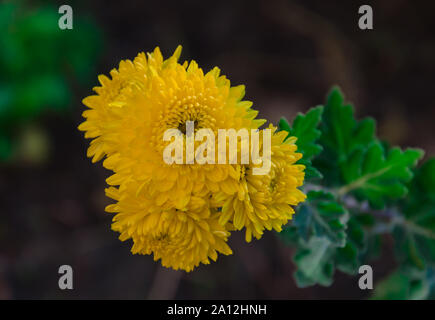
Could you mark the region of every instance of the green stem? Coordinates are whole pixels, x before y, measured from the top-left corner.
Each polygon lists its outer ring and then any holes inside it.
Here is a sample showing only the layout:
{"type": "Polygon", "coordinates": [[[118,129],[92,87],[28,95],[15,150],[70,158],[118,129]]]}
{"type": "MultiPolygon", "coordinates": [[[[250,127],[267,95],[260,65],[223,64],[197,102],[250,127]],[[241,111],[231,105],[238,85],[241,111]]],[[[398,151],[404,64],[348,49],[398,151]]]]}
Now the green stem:
{"type": "Polygon", "coordinates": [[[340,197],[350,192],[363,186],[370,180],[378,177],[382,175],[386,172],[391,169],[391,165],[375,172],[362,176],[356,180],[338,189],[337,193],[340,197]]]}
{"type": "Polygon", "coordinates": [[[413,233],[423,236],[430,239],[435,240],[435,233],[434,233],[430,230],[424,228],[409,221],[405,220],[404,219],[402,225],[408,230],[413,233]]]}
{"type": "MultiPolygon", "coordinates": [[[[395,226],[399,225],[406,229],[410,233],[419,235],[430,239],[435,240],[435,233],[410,221],[405,219],[398,214],[394,214],[389,222],[386,223],[382,222],[377,222],[375,228],[374,226],[375,233],[391,233],[391,232],[395,226]]],[[[376,217],[378,215],[372,214],[376,217]]]]}

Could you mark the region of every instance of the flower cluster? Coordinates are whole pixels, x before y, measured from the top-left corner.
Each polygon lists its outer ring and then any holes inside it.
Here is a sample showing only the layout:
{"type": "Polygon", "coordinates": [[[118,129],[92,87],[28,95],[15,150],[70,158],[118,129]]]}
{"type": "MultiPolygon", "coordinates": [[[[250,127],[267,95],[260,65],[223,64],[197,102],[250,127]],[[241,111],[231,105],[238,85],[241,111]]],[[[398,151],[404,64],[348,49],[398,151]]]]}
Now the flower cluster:
{"type": "Polygon", "coordinates": [[[216,261],[218,253],[227,255],[232,253],[227,241],[231,231],[245,229],[246,240],[251,242],[252,236],[260,239],[265,229],[281,231],[281,227],[288,222],[294,212],[292,207],[305,200],[305,196],[298,188],[304,180],[304,166],[295,163],[303,156],[296,152],[295,138],[286,138],[287,132],[278,132],[272,125],[270,171],[263,175],[254,175],[251,170],[260,164],[251,162],[247,164],[198,164],[167,164],[161,156],[168,143],[162,138],[166,129],[178,129],[186,135],[185,126],[187,121],[194,121],[195,129],[208,128],[216,134],[219,129],[258,129],[265,121],[256,118],[258,112],[251,108],[252,102],[242,100],[245,86],[231,86],[229,80],[216,67],[205,74],[195,61],[178,63],[182,47],[178,47],[170,58],[164,60],[158,47],[151,53],[141,53],[133,60],[120,61],[119,68],[110,72],[111,78],[99,75],[101,86],[93,88],[97,94],[84,98],[83,103],[90,108],[82,114],[86,120],[79,127],[91,141],[87,154],[95,162],[104,158],[103,166],[115,173],[107,179],[106,195],[116,201],[105,209],[116,214],[113,219],[112,229],[120,233],[120,240],[133,239],[132,253],[153,254],[155,260],[161,259],[162,266],[191,271],[201,263],[208,264],[211,260],[216,261]]]}

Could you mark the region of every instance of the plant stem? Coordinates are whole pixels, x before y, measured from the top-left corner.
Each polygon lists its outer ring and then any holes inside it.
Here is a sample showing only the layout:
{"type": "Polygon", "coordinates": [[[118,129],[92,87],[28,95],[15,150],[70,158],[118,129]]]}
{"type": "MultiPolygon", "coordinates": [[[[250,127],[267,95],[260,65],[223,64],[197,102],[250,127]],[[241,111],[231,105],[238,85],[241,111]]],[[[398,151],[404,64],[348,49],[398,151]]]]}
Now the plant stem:
{"type": "Polygon", "coordinates": [[[340,188],[339,188],[337,193],[339,196],[343,196],[351,191],[352,191],[361,187],[365,184],[370,180],[376,178],[380,176],[386,172],[391,169],[391,165],[381,169],[375,172],[367,174],[348,184],[340,188]]]}

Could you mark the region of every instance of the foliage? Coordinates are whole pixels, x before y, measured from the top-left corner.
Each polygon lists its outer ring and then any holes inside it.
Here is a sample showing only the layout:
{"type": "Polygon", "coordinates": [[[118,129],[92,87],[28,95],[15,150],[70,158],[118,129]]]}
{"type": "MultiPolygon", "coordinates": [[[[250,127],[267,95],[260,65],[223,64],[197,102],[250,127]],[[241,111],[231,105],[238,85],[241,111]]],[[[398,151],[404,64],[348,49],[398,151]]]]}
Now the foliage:
{"type": "Polygon", "coordinates": [[[293,221],[280,235],[285,242],[295,247],[293,260],[297,268],[294,276],[299,287],[304,287],[319,284],[325,286],[332,285],[335,269],[351,275],[357,274],[359,266],[367,264],[379,254],[384,234],[393,235],[398,269],[375,286],[374,299],[420,299],[433,297],[435,284],[434,268],[435,264],[435,159],[430,159],[418,167],[417,162],[423,157],[423,151],[419,149],[392,147],[376,138],[374,119],[368,118],[359,121],[355,118],[353,106],[344,102],[344,97],[338,88],[333,88],[327,98],[326,104],[309,110],[305,115],[299,114],[291,125],[283,118],[279,123],[279,128],[298,138],[296,144],[305,157],[299,162],[307,166],[306,185],[307,201],[299,206],[293,221]]]}
{"type": "Polygon", "coordinates": [[[34,119],[44,112],[64,112],[68,110],[73,96],[71,88],[79,84],[89,83],[89,77],[95,73],[95,64],[101,45],[101,37],[99,31],[91,20],[74,16],[74,28],[70,30],[61,30],[58,26],[58,6],[42,6],[35,8],[23,0],[15,2],[7,2],[0,4],[0,64],[0,161],[8,159],[12,154],[15,148],[14,142],[17,138],[16,130],[34,119]]]}

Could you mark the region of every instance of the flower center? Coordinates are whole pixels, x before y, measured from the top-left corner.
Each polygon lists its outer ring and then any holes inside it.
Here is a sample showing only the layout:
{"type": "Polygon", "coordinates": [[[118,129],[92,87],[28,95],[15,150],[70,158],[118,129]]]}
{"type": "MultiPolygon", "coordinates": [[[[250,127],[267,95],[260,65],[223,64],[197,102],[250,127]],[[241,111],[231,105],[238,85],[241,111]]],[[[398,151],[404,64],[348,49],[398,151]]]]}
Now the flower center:
{"type": "Polygon", "coordinates": [[[214,98],[210,96],[206,96],[201,93],[197,95],[192,94],[181,97],[174,95],[171,100],[167,103],[165,108],[160,111],[159,117],[159,121],[155,122],[153,131],[154,135],[152,139],[152,144],[158,152],[162,152],[169,142],[165,142],[163,139],[164,132],[169,129],[178,129],[185,137],[187,133],[186,121],[193,121],[194,128],[194,132],[203,128],[210,129],[217,135],[216,120],[213,115],[216,111],[214,104],[214,98]]]}
{"type": "Polygon", "coordinates": [[[185,135],[186,135],[187,125],[187,121],[193,121],[194,128],[194,132],[195,132],[199,129],[200,129],[199,125],[199,121],[195,119],[195,120],[190,119],[185,121],[180,121],[178,126],[177,129],[185,135]]]}

